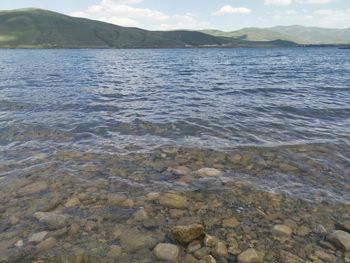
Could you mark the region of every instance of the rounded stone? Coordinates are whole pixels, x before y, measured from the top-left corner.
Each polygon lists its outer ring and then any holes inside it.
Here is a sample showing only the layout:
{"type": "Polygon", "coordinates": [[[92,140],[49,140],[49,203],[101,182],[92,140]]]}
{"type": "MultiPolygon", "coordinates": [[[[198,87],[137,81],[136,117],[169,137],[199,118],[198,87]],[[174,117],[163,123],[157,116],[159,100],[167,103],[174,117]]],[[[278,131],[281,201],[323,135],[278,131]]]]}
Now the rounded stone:
{"type": "Polygon", "coordinates": [[[350,234],[344,231],[340,230],[336,230],[327,236],[327,240],[329,241],[338,248],[345,251],[350,251],[350,234]]]}
{"type": "Polygon", "coordinates": [[[262,260],[259,256],[255,249],[250,248],[241,253],[238,257],[238,262],[241,263],[261,263],[262,261],[262,260]]]}
{"type": "Polygon", "coordinates": [[[291,233],[292,235],[292,230],[289,226],[285,225],[275,225],[273,228],[272,233],[274,238],[282,243],[283,243],[290,239],[291,233]]]}
{"type": "Polygon", "coordinates": [[[162,195],[159,200],[160,204],[167,207],[180,209],[188,207],[187,206],[187,201],[186,197],[176,194],[170,193],[166,193],[162,195]]]}
{"type": "Polygon", "coordinates": [[[177,245],[166,243],[159,243],[154,249],[154,253],[159,260],[169,261],[172,262],[176,262],[178,258],[180,251],[177,245]]]}
{"type": "Polygon", "coordinates": [[[190,242],[204,235],[204,227],[200,224],[190,224],[192,225],[180,226],[175,226],[172,230],[172,235],[174,239],[181,243],[183,243],[185,244],[190,242]]]}

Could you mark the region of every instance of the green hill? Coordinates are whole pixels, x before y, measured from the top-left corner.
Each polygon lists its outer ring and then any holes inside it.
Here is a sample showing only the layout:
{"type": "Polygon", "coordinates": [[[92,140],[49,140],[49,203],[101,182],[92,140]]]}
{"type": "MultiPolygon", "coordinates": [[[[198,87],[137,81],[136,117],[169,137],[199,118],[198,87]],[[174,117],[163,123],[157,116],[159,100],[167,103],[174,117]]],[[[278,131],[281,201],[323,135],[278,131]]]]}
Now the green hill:
{"type": "Polygon", "coordinates": [[[297,44],[287,41],[273,41],[259,42],[249,41],[222,36],[215,36],[201,32],[180,30],[176,31],[149,31],[137,28],[129,28],[87,19],[72,17],[54,12],[45,10],[31,8],[29,9],[20,9],[0,12],[0,47],[5,48],[21,48],[32,47],[39,48],[43,47],[76,48],[142,48],[187,47],[219,46],[230,47],[267,47],[294,46],[297,44]]]}
{"type": "Polygon", "coordinates": [[[254,41],[265,41],[280,40],[291,41],[300,44],[312,44],[316,45],[321,44],[350,44],[350,29],[332,29],[312,27],[294,26],[276,26],[278,27],[266,28],[246,28],[239,30],[230,32],[226,32],[217,30],[205,30],[201,31],[201,32],[220,37],[231,37],[243,40],[254,41]]]}

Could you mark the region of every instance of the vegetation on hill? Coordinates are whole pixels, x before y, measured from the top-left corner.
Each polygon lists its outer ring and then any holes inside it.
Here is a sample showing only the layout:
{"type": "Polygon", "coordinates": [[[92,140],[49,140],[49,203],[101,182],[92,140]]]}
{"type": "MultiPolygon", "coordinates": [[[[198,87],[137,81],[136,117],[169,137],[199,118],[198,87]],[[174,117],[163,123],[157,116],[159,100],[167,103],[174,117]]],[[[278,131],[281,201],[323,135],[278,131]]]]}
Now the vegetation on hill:
{"type": "Polygon", "coordinates": [[[215,36],[201,32],[180,30],[174,31],[149,31],[137,28],[122,27],[98,21],[80,18],[72,17],[54,12],[38,9],[16,9],[18,10],[0,11],[0,47],[18,48],[19,47],[38,47],[91,48],[144,48],[187,47],[219,46],[232,47],[267,47],[294,46],[297,44],[287,41],[269,41],[259,42],[222,36],[215,36]]]}

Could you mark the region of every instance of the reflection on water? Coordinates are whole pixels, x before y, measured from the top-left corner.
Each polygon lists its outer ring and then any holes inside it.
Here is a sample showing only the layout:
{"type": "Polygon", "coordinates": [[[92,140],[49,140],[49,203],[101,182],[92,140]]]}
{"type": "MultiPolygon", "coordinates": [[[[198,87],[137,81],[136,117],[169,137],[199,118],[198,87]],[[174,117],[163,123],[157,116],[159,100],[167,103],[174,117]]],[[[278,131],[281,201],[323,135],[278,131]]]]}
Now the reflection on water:
{"type": "Polygon", "coordinates": [[[269,262],[323,262],[349,262],[350,258],[323,240],[334,228],[349,229],[350,194],[350,63],[346,51],[330,48],[293,49],[211,49],[157,50],[1,50],[0,58],[0,262],[160,262],[165,260],[183,262],[235,262],[249,248],[254,248],[260,261],[269,262]],[[201,223],[201,232],[190,245],[175,238],[175,225],[188,225],[201,223]],[[172,253],[162,253],[160,243],[171,243],[172,253]]]}

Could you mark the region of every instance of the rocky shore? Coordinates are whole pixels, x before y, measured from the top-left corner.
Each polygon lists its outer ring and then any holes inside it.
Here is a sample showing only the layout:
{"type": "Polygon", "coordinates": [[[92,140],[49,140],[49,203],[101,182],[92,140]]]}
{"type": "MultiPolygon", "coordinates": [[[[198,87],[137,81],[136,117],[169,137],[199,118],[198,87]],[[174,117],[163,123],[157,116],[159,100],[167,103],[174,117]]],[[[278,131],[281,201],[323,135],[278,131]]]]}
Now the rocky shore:
{"type": "MultiPolygon", "coordinates": [[[[37,167],[29,173],[2,180],[0,188],[0,262],[136,262],[144,263],[158,262],[201,263],[228,262],[251,263],[267,262],[295,263],[350,262],[350,204],[345,202],[333,202],[321,199],[312,201],[291,196],[281,192],[258,189],[245,177],[233,177],[231,173],[244,173],[263,178],[269,173],[279,173],[307,179],[314,173],[323,169],[322,164],[308,159],[302,165],[291,158],[287,160],[275,149],[263,152],[253,151],[219,152],[169,148],[163,148],[151,154],[132,154],[123,156],[99,155],[88,153],[65,152],[49,157],[45,161],[51,164],[46,167],[37,167]]],[[[308,155],[308,148],[291,149],[298,156],[308,155]]],[[[1,171],[10,171],[14,167],[0,166],[1,171]]]]}

